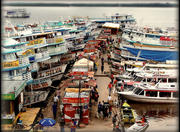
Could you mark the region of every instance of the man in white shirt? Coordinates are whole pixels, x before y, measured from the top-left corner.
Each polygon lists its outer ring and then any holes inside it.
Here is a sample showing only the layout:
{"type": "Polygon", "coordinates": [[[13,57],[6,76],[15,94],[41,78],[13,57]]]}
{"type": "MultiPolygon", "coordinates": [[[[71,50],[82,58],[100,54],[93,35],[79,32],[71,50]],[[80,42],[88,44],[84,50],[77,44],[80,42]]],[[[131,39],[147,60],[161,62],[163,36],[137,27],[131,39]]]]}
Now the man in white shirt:
{"type": "Polygon", "coordinates": [[[57,95],[58,94],[55,94],[54,99],[54,104],[57,104],[59,99],[57,95]]]}

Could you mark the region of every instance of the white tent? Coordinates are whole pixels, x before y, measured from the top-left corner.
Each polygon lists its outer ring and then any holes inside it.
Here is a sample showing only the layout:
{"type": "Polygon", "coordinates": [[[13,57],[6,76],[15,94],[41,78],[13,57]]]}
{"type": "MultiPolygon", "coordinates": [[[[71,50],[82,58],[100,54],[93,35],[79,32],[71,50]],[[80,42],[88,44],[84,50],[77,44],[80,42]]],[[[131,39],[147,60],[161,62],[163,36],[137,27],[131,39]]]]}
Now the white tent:
{"type": "Polygon", "coordinates": [[[77,67],[79,68],[84,67],[89,67],[89,69],[93,69],[93,66],[94,62],[89,60],[85,58],[83,58],[81,59],[76,62],[75,61],[74,68],[78,68],[77,67]]]}

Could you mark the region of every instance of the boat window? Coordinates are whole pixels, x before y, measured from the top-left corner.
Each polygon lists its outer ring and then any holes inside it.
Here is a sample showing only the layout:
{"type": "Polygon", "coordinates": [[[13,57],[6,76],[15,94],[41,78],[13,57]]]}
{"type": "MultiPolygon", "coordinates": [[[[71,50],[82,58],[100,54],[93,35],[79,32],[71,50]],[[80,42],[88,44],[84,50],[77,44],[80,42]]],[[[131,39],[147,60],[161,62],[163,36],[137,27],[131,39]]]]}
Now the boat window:
{"type": "Polygon", "coordinates": [[[162,82],[167,82],[167,79],[166,78],[162,78],[162,82]]]}
{"type": "Polygon", "coordinates": [[[140,82],[143,78],[139,77],[137,77],[137,79],[136,77],[134,81],[140,82]]]}
{"type": "Polygon", "coordinates": [[[144,90],[143,90],[138,94],[140,95],[144,95],[144,90]]]}
{"type": "Polygon", "coordinates": [[[177,82],[177,78],[169,78],[168,82],[170,83],[173,82],[177,82]]]}
{"type": "Polygon", "coordinates": [[[147,78],[147,82],[151,82],[152,79],[151,78],[147,78]]]}
{"type": "Polygon", "coordinates": [[[10,70],[9,73],[10,76],[14,76],[14,71],[12,70],[10,70]]]}
{"type": "Polygon", "coordinates": [[[135,92],[133,93],[138,95],[142,90],[143,89],[137,88],[133,91],[135,92]]]}
{"type": "Polygon", "coordinates": [[[162,97],[171,97],[171,92],[160,92],[159,96],[162,97]]]}
{"type": "Polygon", "coordinates": [[[3,60],[6,60],[6,55],[3,55],[3,60]]]}
{"type": "Polygon", "coordinates": [[[174,98],[178,98],[178,92],[173,92],[173,96],[174,98]]]}
{"type": "Polygon", "coordinates": [[[157,91],[146,91],[146,96],[155,97],[157,97],[157,91]]]}

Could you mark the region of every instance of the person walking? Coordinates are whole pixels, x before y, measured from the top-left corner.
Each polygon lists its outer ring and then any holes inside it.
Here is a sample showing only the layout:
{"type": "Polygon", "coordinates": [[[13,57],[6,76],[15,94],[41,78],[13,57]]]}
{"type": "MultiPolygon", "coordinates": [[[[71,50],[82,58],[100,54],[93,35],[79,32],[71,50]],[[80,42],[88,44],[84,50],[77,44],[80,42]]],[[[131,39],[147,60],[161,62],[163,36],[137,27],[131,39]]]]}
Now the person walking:
{"type": "Polygon", "coordinates": [[[114,77],[113,73],[112,75],[111,73],[111,81],[113,84],[114,77]]]}
{"type": "Polygon", "coordinates": [[[105,105],[104,100],[102,106],[103,119],[104,121],[105,117],[105,105]]]}
{"type": "Polygon", "coordinates": [[[64,129],[65,123],[64,118],[61,117],[60,120],[60,132],[65,132],[64,129]]]}
{"type": "Polygon", "coordinates": [[[109,119],[111,117],[112,113],[112,105],[109,105],[109,119]]]}
{"type": "Polygon", "coordinates": [[[109,95],[111,95],[112,83],[113,82],[110,82],[107,88],[109,89],[109,95]]]}
{"type": "Polygon", "coordinates": [[[101,65],[101,73],[104,73],[104,65],[101,65]]]}
{"type": "Polygon", "coordinates": [[[56,104],[56,106],[59,100],[58,95],[57,97],[57,93],[55,93],[54,100],[54,104],[56,104]]]}
{"type": "Polygon", "coordinates": [[[102,56],[101,60],[101,64],[104,65],[104,58],[102,56]]]}
{"type": "Polygon", "coordinates": [[[56,118],[57,108],[57,104],[55,102],[52,106],[53,116],[55,120],[56,118]]]}
{"type": "Polygon", "coordinates": [[[76,122],[73,118],[71,124],[71,132],[75,132],[76,130],[76,122]]]}
{"type": "Polygon", "coordinates": [[[103,107],[101,103],[102,102],[99,102],[98,107],[98,118],[101,118],[101,113],[103,108],[101,107],[103,107]]]}

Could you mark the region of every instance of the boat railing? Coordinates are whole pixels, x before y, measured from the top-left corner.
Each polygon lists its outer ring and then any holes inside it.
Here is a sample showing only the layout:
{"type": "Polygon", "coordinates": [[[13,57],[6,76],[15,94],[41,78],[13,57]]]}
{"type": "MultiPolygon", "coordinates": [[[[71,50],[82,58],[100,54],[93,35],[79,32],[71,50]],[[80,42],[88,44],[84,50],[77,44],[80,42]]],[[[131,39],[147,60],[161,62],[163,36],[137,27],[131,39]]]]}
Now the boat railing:
{"type": "Polygon", "coordinates": [[[26,65],[31,64],[29,62],[29,58],[28,57],[25,57],[17,59],[19,60],[19,64],[22,65],[26,65]]]}
{"type": "Polygon", "coordinates": [[[55,75],[61,73],[62,71],[62,66],[59,66],[46,70],[39,72],[38,73],[38,78],[42,78],[55,75]]]}
{"type": "Polygon", "coordinates": [[[47,51],[43,51],[45,52],[36,53],[35,56],[36,61],[37,60],[45,58],[48,58],[49,56],[49,52],[47,51]]]}
{"type": "Polygon", "coordinates": [[[59,47],[54,48],[56,47],[48,49],[49,50],[49,54],[60,53],[68,52],[67,51],[67,49],[65,45],[63,45],[59,47]]]}
{"type": "Polygon", "coordinates": [[[28,80],[26,81],[32,80],[31,72],[27,72],[27,73],[22,74],[22,79],[24,80],[28,80]]]}
{"type": "Polygon", "coordinates": [[[46,98],[49,92],[43,91],[39,92],[35,93],[37,92],[31,92],[25,93],[26,96],[24,98],[24,105],[23,103],[24,106],[39,102],[44,101],[46,98]]]}
{"type": "Polygon", "coordinates": [[[30,67],[31,72],[32,71],[37,70],[39,70],[38,64],[36,63],[32,63],[30,67]]]}

